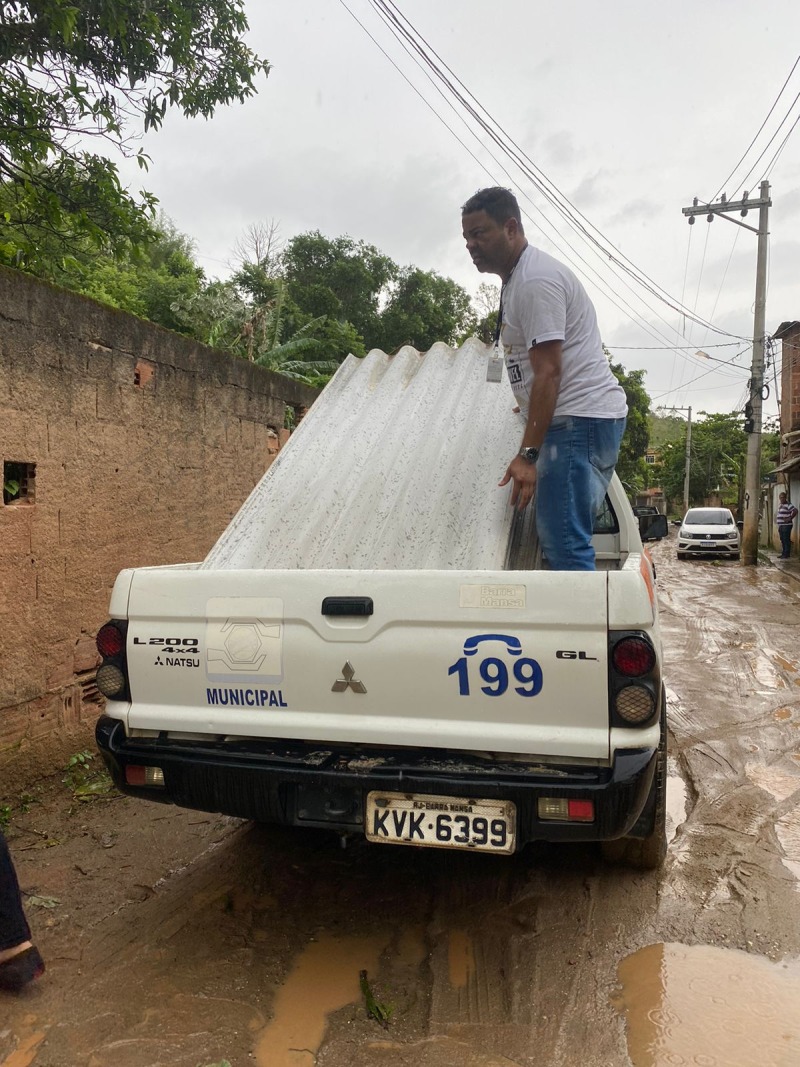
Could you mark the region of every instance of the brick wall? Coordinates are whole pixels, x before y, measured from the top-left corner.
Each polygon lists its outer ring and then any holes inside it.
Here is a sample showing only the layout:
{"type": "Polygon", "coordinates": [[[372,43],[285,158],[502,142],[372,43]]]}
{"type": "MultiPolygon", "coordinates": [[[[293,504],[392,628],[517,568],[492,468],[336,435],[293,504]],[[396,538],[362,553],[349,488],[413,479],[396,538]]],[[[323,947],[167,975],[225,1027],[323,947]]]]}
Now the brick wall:
{"type": "Polygon", "coordinates": [[[800,430],[800,322],[792,322],[781,325],[782,362],[781,381],[781,430],[782,434],[800,430]]]}
{"type": "Polygon", "coordinates": [[[118,570],[128,567],[202,559],[285,441],[286,406],[299,410],[313,402],[316,391],[233,357],[212,350],[136,318],[14,272],[0,269],[0,454],[7,474],[25,473],[24,498],[0,505],[0,797],[15,777],[31,773],[42,752],[86,734],[100,707],[93,680],[96,663],[93,636],[107,616],[109,593],[118,570]]]}

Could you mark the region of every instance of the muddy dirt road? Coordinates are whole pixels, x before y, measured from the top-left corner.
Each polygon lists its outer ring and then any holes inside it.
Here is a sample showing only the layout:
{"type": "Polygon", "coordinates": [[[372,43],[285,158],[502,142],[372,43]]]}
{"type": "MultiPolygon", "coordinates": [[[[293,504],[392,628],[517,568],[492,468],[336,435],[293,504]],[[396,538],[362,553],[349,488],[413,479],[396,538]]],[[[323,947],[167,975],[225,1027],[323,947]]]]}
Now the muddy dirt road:
{"type": "Polygon", "coordinates": [[[732,563],[677,563],[670,540],[656,546],[670,701],[670,822],[674,836],[666,866],[658,876],[609,868],[592,847],[536,847],[509,859],[356,844],[343,851],[332,835],[256,826],[121,798],[75,804],[64,787],[46,789],[12,821],[9,834],[38,942],[49,963],[47,977],[22,998],[0,998],[0,1067],[202,1067],[227,1061],[233,1067],[510,1067],[514,1065],[800,1065],[800,787],[800,580],[767,565],[750,574],[732,563]],[[359,971],[390,1015],[386,1029],[365,1013],[359,971]]]}

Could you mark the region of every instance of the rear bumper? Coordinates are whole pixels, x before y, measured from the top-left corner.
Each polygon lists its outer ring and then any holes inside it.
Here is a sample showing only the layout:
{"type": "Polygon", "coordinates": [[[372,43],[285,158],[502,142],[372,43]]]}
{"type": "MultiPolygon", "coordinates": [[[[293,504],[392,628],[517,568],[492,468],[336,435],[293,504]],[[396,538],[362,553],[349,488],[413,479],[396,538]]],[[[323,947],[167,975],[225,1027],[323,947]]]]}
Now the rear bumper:
{"type": "Polygon", "coordinates": [[[640,816],[650,793],[656,761],[656,749],[636,748],[618,750],[610,767],[501,763],[469,754],[420,749],[411,750],[363,748],[269,740],[229,742],[126,737],[123,722],[103,715],[98,721],[95,734],[98,746],[118,789],[126,794],[183,807],[287,825],[324,827],[347,833],[362,832],[366,795],[371,790],[513,801],[517,808],[517,848],[533,840],[571,841],[610,840],[629,833],[640,816]],[[595,820],[591,823],[572,823],[538,819],[537,804],[539,797],[594,800],[595,820]],[[162,768],[165,787],[128,786],[124,769],[130,765],[162,768]]]}

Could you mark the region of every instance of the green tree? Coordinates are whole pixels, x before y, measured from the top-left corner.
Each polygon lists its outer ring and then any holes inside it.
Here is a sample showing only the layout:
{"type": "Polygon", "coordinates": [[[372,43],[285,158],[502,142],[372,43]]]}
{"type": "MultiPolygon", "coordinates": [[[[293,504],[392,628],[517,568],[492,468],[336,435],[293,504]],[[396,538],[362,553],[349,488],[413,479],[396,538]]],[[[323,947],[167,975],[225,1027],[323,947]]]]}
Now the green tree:
{"type": "Polygon", "coordinates": [[[134,156],[146,167],[148,159],[141,149],[134,151],[133,140],[142,131],[159,129],[169,108],[176,107],[185,115],[211,117],[219,105],[243,100],[256,92],[256,76],[267,73],[270,66],[245,44],[244,0],[92,0],[81,5],[62,0],[3,0],[0,24],[0,261],[35,270],[41,262],[41,246],[57,241],[68,255],[88,242],[100,248],[123,247],[149,236],[154,198],[144,193],[138,201],[122,188],[115,163],[105,154],[110,150],[134,156]],[[96,153],[85,149],[87,139],[99,139],[103,151],[96,153]]]}
{"type": "Polygon", "coordinates": [[[410,267],[400,270],[386,306],[380,314],[381,331],[380,346],[389,353],[407,343],[424,352],[439,340],[452,345],[474,319],[469,295],[460,285],[431,271],[427,272],[415,267],[410,267]]]}
{"type": "MultiPolygon", "coordinates": [[[[690,504],[702,504],[712,492],[719,492],[726,504],[738,505],[742,493],[748,437],[743,428],[743,413],[737,412],[720,414],[699,412],[700,418],[692,424],[691,436],[689,494],[690,504]]],[[[667,499],[682,500],[685,472],[685,439],[686,425],[682,419],[683,433],[680,439],[672,443],[666,442],[662,450],[659,476],[667,499]]],[[[777,451],[777,434],[762,434],[762,456],[761,477],[765,477],[774,464],[777,451]]]]}
{"type": "Polygon", "coordinates": [[[291,299],[302,314],[313,317],[324,316],[342,322],[349,322],[371,348],[381,336],[380,319],[381,298],[398,273],[397,265],[373,246],[346,236],[330,240],[317,231],[296,236],[289,241],[283,257],[283,265],[291,299]]]}
{"type": "Polygon", "coordinates": [[[610,368],[625,391],[628,407],[626,427],[616,468],[618,476],[630,494],[634,494],[647,486],[649,471],[644,458],[649,442],[649,423],[650,399],[643,383],[645,371],[641,370],[626,371],[621,363],[611,363],[610,368]]]}
{"type": "Polygon", "coordinates": [[[500,287],[489,283],[481,283],[472,301],[471,310],[464,327],[463,331],[456,341],[459,345],[464,343],[468,338],[473,336],[477,337],[486,344],[493,343],[499,310],[500,294],[500,287]]]}
{"type": "Polygon", "coordinates": [[[173,310],[173,305],[185,301],[202,290],[204,283],[204,272],[194,261],[191,241],[177,230],[171,220],[161,216],[152,240],[113,256],[110,252],[89,254],[67,259],[55,278],[60,284],[110,305],[140,316],[172,330],[191,333],[186,324],[173,310]]]}

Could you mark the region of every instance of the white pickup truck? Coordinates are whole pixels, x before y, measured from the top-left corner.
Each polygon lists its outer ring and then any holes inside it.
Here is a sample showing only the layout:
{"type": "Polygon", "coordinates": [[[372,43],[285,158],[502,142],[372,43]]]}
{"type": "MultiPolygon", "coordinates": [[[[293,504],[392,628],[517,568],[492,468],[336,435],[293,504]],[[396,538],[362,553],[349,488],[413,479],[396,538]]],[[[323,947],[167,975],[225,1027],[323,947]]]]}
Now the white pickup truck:
{"type": "Polygon", "coordinates": [[[426,358],[408,349],[391,358],[379,353],[342,368],[204,563],[126,570],[115,581],[108,623],[98,632],[98,686],[109,700],[96,729],[97,743],[119,789],[133,796],[252,819],[365,835],[372,842],[512,853],[532,841],[599,841],[608,858],[642,867],[658,867],[665,855],[666,720],[654,567],[642,548],[637,521],[615,476],[595,528],[596,572],[552,572],[537,563],[529,516],[514,516],[497,482],[520,434],[508,394],[487,382],[483,345],[453,351],[438,345],[426,358]],[[455,371],[472,382],[446,412],[455,371]],[[383,450],[363,438],[380,425],[383,450]],[[431,434],[432,411],[445,429],[431,434]]]}

